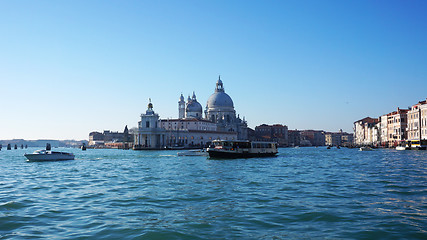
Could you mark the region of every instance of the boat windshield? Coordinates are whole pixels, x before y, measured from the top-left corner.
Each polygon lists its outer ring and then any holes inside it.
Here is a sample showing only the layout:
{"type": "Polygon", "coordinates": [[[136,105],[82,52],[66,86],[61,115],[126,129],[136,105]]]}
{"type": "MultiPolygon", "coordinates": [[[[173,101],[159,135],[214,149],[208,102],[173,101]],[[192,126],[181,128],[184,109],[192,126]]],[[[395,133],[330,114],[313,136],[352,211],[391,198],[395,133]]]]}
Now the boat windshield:
{"type": "Polygon", "coordinates": [[[46,150],[37,150],[33,153],[36,154],[46,154],[46,150]]]}

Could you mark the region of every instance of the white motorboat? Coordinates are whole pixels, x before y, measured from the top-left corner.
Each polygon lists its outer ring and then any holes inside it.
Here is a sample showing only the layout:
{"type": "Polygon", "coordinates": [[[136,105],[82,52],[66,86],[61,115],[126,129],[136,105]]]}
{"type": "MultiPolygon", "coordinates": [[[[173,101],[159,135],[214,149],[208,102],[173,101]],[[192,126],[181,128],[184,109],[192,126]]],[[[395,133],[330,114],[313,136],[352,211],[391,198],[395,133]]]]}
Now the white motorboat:
{"type": "Polygon", "coordinates": [[[203,149],[196,149],[194,150],[190,150],[183,152],[178,152],[177,155],[180,156],[206,156],[209,154],[203,149]]]}
{"type": "Polygon", "coordinates": [[[405,150],[408,149],[404,146],[398,146],[394,149],[401,151],[401,150],[405,150]]]}
{"type": "Polygon", "coordinates": [[[24,154],[24,155],[28,160],[26,161],[55,161],[70,160],[74,160],[75,157],[74,154],[65,152],[59,152],[44,150],[38,150],[31,154],[24,154]]]}
{"type": "Polygon", "coordinates": [[[370,151],[374,150],[370,147],[360,147],[360,149],[358,150],[363,151],[370,151]]]}

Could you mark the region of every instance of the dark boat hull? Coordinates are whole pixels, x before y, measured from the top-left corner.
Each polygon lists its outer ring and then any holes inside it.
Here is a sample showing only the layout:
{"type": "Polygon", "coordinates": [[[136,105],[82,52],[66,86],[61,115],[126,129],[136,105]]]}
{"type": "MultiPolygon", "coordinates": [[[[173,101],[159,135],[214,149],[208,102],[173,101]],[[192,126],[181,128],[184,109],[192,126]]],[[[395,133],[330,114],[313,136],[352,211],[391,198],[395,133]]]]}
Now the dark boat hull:
{"type": "Polygon", "coordinates": [[[224,158],[228,159],[245,158],[255,158],[272,157],[276,157],[277,153],[259,153],[239,152],[221,151],[209,150],[211,151],[208,150],[209,157],[212,158],[224,158]]]}

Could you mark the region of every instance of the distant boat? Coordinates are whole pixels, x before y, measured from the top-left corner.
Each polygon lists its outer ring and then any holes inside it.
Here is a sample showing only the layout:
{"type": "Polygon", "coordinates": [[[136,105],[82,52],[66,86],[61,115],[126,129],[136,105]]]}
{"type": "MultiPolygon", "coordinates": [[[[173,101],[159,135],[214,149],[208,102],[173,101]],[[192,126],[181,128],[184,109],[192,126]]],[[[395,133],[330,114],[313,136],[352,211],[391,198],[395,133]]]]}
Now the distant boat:
{"type": "Polygon", "coordinates": [[[370,151],[374,150],[370,147],[360,147],[360,149],[358,150],[363,151],[370,151]]]}
{"type": "Polygon", "coordinates": [[[193,150],[189,150],[184,152],[178,152],[177,155],[180,156],[207,156],[208,154],[205,150],[201,149],[197,149],[193,150]]]}
{"type": "Polygon", "coordinates": [[[55,161],[70,160],[74,160],[75,157],[74,154],[65,152],[57,152],[45,150],[38,150],[31,154],[24,154],[24,155],[28,160],[29,161],[55,161]]]}
{"type": "Polygon", "coordinates": [[[86,146],[84,142],[81,147],[81,150],[85,151],[86,150],[86,146]]]}
{"type": "Polygon", "coordinates": [[[412,150],[426,150],[427,148],[427,140],[410,140],[412,141],[408,141],[408,143],[407,147],[412,150]]]}
{"type": "Polygon", "coordinates": [[[400,141],[396,147],[395,149],[399,151],[406,150],[411,150],[411,147],[407,145],[409,144],[407,143],[411,143],[410,142],[409,140],[408,142],[403,140],[404,141],[400,141]]]}
{"type": "Polygon", "coordinates": [[[404,146],[398,146],[397,145],[396,150],[403,151],[401,150],[406,150],[408,149],[404,146]]]}
{"type": "Polygon", "coordinates": [[[183,146],[175,145],[173,146],[165,146],[164,149],[167,150],[181,150],[186,148],[183,146]]]}

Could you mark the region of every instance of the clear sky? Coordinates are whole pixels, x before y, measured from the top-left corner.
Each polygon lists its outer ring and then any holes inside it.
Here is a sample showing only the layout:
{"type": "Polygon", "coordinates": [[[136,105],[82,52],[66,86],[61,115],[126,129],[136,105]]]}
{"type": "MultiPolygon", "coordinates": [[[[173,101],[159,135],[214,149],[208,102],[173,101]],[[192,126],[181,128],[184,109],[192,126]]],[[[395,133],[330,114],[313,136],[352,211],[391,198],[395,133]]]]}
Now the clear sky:
{"type": "Polygon", "coordinates": [[[289,129],[311,129],[352,132],[353,122],[367,116],[376,117],[393,111],[399,107],[404,108],[427,98],[427,0],[402,1],[383,0],[333,1],[285,1],[228,0],[124,1],[38,1],[0,0],[0,139],[87,139],[90,131],[123,131],[125,126],[136,127],[140,114],[145,112],[149,97],[162,118],[176,118],[178,114],[178,102],[181,92],[186,97],[194,91],[203,107],[214,90],[216,81],[220,74],[226,92],[232,97],[237,113],[246,118],[251,128],[263,123],[270,124],[278,123],[288,125],[289,129]]]}

